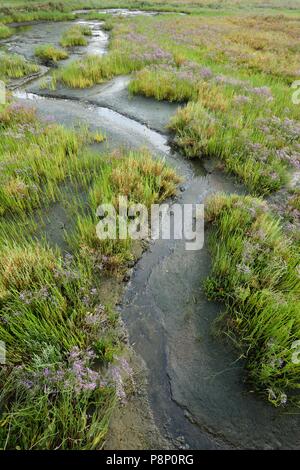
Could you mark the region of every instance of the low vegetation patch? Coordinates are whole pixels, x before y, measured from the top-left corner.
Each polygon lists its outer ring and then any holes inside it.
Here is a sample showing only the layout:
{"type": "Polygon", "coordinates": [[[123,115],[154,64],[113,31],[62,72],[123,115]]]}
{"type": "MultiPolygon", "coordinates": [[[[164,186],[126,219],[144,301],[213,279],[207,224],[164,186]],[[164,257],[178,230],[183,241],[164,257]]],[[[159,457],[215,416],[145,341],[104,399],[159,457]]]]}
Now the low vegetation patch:
{"type": "Polygon", "coordinates": [[[175,142],[184,152],[188,157],[215,157],[221,159],[228,170],[239,176],[253,194],[265,195],[280,188],[288,180],[289,168],[298,167],[300,161],[297,149],[297,140],[290,139],[291,133],[298,133],[300,129],[298,122],[293,120],[281,119],[276,116],[272,116],[268,118],[256,118],[245,113],[241,114],[230,105],[228,115],[218,111],[210,111],[200,102],[191,102],[185,107],[179,110],[170,123],[170,128],[176,132],[175,142]]]}
{"type": "Polygon", "coordinates": [[[56,48],[53,46],[49,44],[45,44],[45,45],[38,46],[35,50],[35,56],[39,58],[42,62],[46,63],[50,61],[55,62],[66,59],[69,56],[67,52],[61,49],[56,48]]]}
{"type": "Polygon", "coordinates": [[[136,73],[129,85],[129,91],[134,94],[140,94],[149,97],[153,97],[157,100],[164,100],[182,102],[188,101],[197,97],[197,91],[193,83],[186,79],[184,70],[179,72],[176,67],[169,65],[153,66],[153,65],[144,68],[136,73]]]}
{"type": "Polygon", "coordinates": [[[0,23],[0,39],[5,39],[9,37],[13,34],[13,30],[7,26],[3,24],[0,23]]]}
{"type": "Polygon", "coordinates": [[[128,58],[117,52],[102,57],[97,55],[91,55],[79,60],[72,62],[53,74],[51,86],[55,88],[58,81],[69,87],[74,88],[87,88],[105,81],[113,77],[113,76],[128,73],[130,69],[134,70],[137,64],[128,60],[128,58]]]}
{"type": "Polygon", "coordinates": [[[259,390],[266,394],[271,402],[276,406],[286,404],[289,399],[299,404],[299,397],[295,393],[299,388],[300,364],[292,358],[295,351],[294,342],[300,340],[300,264],[299,245],[295,244],[283,231],[278,219],[269,210],[264,201],[247,196],[228,196],[220,194],[209,199],[206,208],[206,219],[212,225],[209,244],[213,259],[212,273],[206,281],[205,286],[208,298],[224,302],[223,328],[241,349],[246,360],[246,365],[251,380],[259,390]]]}
{"type": "Polygon", "coordinates": [[[39,71],[39,66],[35,64],[29,62],[22,57],[16,54],[12,54],[0,53],[0,79],[5,81],[7,79],[12,79],[21,78],[30,75],[39,71]]]}
{"type": "Polygon", "coordinates": [[[132,240],[100,240],[96,235],[95,226],[97,222],[95,216],[97,208],[101,203],[112,204],[117,211],[119,207],[119,195],[128,197],[128,206],[140,203],[150,208],[151,204],[159,203],[167,198],[175,195],[177,186],[181,180],[172,169],[168,168],[162,161],[152,159],[147,151],[118,153],[110,157],[110,163],[102,166],[99,176],[95,178],[89,193],[89,213],[80,214],[77,219],[76,235],[71,237],[69,241],[71,245],[87,246],[92,250],[96,250],[107,258],[106,264],[112,270],[124,265],[128,260],[132,260],[132,240]]]}
{"type": "MultiPolygon", "coordinates": [[[[0,440],[2,448],[39,449],[91,449],[100,447],[107,431],[109,417],[116,399],[112,367],[103,366],[101,371],[94,366],[97,355],[93,347],[99,339],[99,333],[109,340],[107,347],[112,353],[112,358],[120,349],[120,339],[115,331],[117,319],[107,306],[98,303],[100,298],[91,260],[68,254],[63,257],[60,253],[42,244],[33,241],[15,246],[12,241],[6,247],[1,246],[2,260],[0,278],[1,306],[1,338],[5,341],[7,350],[7,362],[0,375],[2,408],[0,440]]],[[[121,381],[121,369],[115,360],[116,372],[121,381]]]]}
{"type": "Polygon", "coordinates": [[[19,4],[11,5],[16,2],[11,1],[5,7],[1,2],[0,15],[0,21],[3,23],[17,23],[35,21],[69,21],[75,19],[75,15],[70,10],[67,5],[60,2],[47,2],[38,4],[34,1],[30,1],[23,4],[19,4]]]}
{"type": "Polygon", "coordinates": [[[88,42],[86,38],[86,36],[90,36],[91,34],[91,30],[88,26],[82,25],[76,25],[74,26],[73,26],[64,33],[60,42],[61,46],[63,47],[86,46],[88,42]]]}
{"type": "Polygon", "coordinates": [[[81,164],[79,154],[84,142],[90,137],[85,129],[78,133],[64,128],[50,121],[42,122],[38,120],[33,108],[17,103],[12,103],[0,114],[0,161],[5,170],[1,172],[0,207],[0,214],[11,213],[18,213],[29,212],[47,202],[55,201],[59,195],[59,185],[68,178],[75,176],[81,164]]]}

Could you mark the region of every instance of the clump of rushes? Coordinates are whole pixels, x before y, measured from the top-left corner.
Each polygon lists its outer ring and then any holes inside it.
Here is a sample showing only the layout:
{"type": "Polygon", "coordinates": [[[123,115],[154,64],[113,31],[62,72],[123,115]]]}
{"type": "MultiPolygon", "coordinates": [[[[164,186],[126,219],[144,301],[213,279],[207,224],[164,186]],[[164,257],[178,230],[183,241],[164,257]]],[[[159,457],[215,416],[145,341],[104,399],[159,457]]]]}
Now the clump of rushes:
{"type": "Polygon", "coordinates": [[[39,46],[35,49],[35,55],[45,63],[47,63],[50,61],[56,62],[68,58],[69,54],[64,50],[56,48],[53,45],[47,44],[39,46]]]}
{"type": "Polygon", "coordinates": [[[177,185],[181,180],[172,169],[166,166],[164,162],[157,160],[153,160],[147,151],[138,151],[140,152],[118,153],[103,160],[103,164],[99,175],[95,177],[89,195],[89,213],[84,212],[77,217],[76,232],[69,237],[69,243],[76,249],[83,247],[94,254],[105,268],[111,271],[121,270],[128,260],[132,260],[132,240],[128,238],[124,240],[100,240],[97,236],[95,229],[97,222],[96,211],[100,203],[111,203],[118,211],[119,203],[119,195],[128,197],[128,205],[140,203],[150,208],[151,204],[158,203],[176,194],[177,185]]]}
{"type": "Polygon", "coordinates": [[[62,47],[85,46],[87,45],[87,41],[86,36],[90,36],[92,34],[91,30],[88,26],[84,25],[76,25],[74,26],[73,26],[64,33],[60,42],[60,43],[62,47]]]}
{"type": "Polygon", "coordinates": [[[13,30],[7,26],[5,25],[0,23],[0,39],[4,39],[9,37],[13,34],[13,30]]]}
{"type": "Polygon", "coordinates": [[[21,78],[28,75],[39,72],[39,66],[30,62],[26,61],[23,57],[16,54],[10,54],[4,53],[0,55],[0,79],[4,80],[7,79],[12,79],[21,78]]]}
{"type": "Polygon", "coordinates": [[[56,200],[59,195],[59,185],[68,179],[79,177],[78,168],[82,164],[80,154],[84,143],[94,138],[84,128],[79,132],[66,129],[48,120],[43,122],[39,121],[33,108],[17,103],[12,103],[5,108],[0,115],[0,156],[1,174],[0,179],[1,183],[0,192],[0,214],[28,212],[41,205],[56,200]]]}
{"type": "Polygon", "coordinates": [[[54,74],[53,76],[52,85],[55,86],[57,81],[61,81],[63,84],[73,88],[87,88],[105,81],[111,78],[115,75],[119,75],[134,70],[137,65],[134,61],[130,62],[128,57],[117,52],[103,56],[90,55],[82,59],[74,61],[54,74]]]}
{"type": "Polygon", "coordinates": [[[276,406],[285,404],[290,399],[300,404],[299,397],[294,393],[299,387],[300,364],[293,359],[294,341],[300,341],[300,257],[299,250],[283,232],[279,222],[270,212],[264,201],[247,196],[230,196],[219,194],[207,200],[206,213],[206,220],[212,225],[209,244],[213,259],[212,273],[205,283],[205,287],[208,298],[225,303],[225,312],[223,316],[223,326],[243,351],[249,376],[258,389],[267,395],[269,400],[276,406]]]}
{"type": "Polygon", "coordinates": [[[179,101],[177,102],[186,101],[197,97],[197,93],[195,86],[188,80],[186,80],[183,73],[178,73],[178,70],[170,65],[160,66],[154,65],[145,68],[135,74],[134,78],[129,85],[129,91],[134,94],[141,94],[149,97],[153,97],[158,100],[179,101]]]}
{"type": "Polygon", "coordinates": [[[106,18],[104,23],[103,26],[103,30],[107,31],[111,31],[113,28],[114,24],[112,20],[108,18],[106,18]]]}

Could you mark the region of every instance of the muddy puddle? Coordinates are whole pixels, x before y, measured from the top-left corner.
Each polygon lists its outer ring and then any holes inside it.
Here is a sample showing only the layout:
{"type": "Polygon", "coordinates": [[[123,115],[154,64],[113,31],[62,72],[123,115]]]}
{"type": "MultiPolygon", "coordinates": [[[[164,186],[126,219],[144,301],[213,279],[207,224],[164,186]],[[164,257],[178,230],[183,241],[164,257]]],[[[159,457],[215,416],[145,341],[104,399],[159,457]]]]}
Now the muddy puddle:
{"type": "MultiPolygon", "coordinates": [[[[186,252],[184,242],[159,240],[151,244],[136,266],[121,303],[118,308],[129,332],[130,343],[147,368],[147,393],[154,420],[160,432],[172,448],[214,449],[225,448],[261,449],[298,448],[300,416],[289,410],[273,408],[253,392],[246,379],[242,361],[227,343],[215,335],[214,322],[221,310],[220,306],[206,300],[201,284],[210,272],[210,258],[206,243],[203,250],[186,252]]],[[[101,145],[101,151],[121,146],[131,148],[147,147],[156,157],[163,157],[186,180],[181,186],[177,202],[181,204],[203,202],[208,195],[218,191],[243,193],[242,188],[234,183],[233,179],[221,173],[212,162],[200,163],[185,160],[182,156],[170,150],[166,126],[176,109],[175,105],[143,98],[129,96],[126,88],[129,77],[119,77],[106,84],[87,90],[72,90],[60,89],[55,92],[40,91],[38,81],[15,94],[18,99],[35,105],[41,116],[53,116],[55,120],[69,126],[79,125],[82,121],[93,129],[100,129],[107,135],[107,141],[101,145]]],[[[130,415],[122,415],[120,424],[114,420],[114,432],[117,437],[131,432],[135,407],[130,415]]],[[[138,435],[140,448],[156,445],[140,438],[146,426],[145,420],[141,419],[132,439],[138,435]]],[[[134,442],[126,442],[118,448],[134,448],[134,442]]],[[[118,447],[117,438],[110,443],[111,448],[118,447]]]]}

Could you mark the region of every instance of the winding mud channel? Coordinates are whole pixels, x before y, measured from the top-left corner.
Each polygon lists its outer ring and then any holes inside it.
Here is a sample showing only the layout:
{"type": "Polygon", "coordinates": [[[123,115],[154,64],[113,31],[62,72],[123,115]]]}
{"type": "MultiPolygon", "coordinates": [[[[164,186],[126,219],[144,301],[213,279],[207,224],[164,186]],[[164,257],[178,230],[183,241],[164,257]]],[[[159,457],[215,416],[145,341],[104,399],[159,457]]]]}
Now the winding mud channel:
{"type": "MultiPolygon", "coordinates": [[[[142,359],[148,371],[147,393],[156,425],[171,448],[214,449],[226,448],[261,449],[299,448],[299,413],[273,408],[258,397],[245,382],[243,363],[229,345],[214,334],[214,321],[220,312],[221,306],[207,301],[201,287],[203,281],[210,272],[210,257],[206,246],[200,251],[187,252],[183,242],[159,240],[153,243],[137,264],[125,292],[119,309],[128,330],[131,343],[135,351],[142,359]]],[[[244,192],[231,178],[219,172],[213,162],[200,163],[185,160],[182,156],[171,151],[166,126],[177,105],[152,100],[140,97],[130,97],[127,91],[128,77],[117,77],[109,83],[86,90],[72,90],[61,88],[55,91],[39,90],[39,79],[14,93],[18,100],[34,102],[41,116],[53,116],[55,120],[68,126],[83,122],[93,129],[99,128],[107,134],[107,145],[110,149],[121,146],[135,148],[146,146],[155,156],[164,158],[185,180],[178,197],[179,204],[203,202],[208,195],[218,191],[232,192],[244,192]]],[[[2,42],[8,50],[32,59],[35,46],[47,42],[58,43],[61,33],[70,23],[42,23],[20,29],[14,37],[2,42]]],[[[88,47],[75,50],[70,59],[90,52],[102,54],[107,50],[108,35],[101,30],[101,22],[93,21],[93,36],[88,47]]],[[[124,422],[123,432],[131,433],[131,424],[124,422]]],[[[126,444],[120,444],[120,448],[126,448],[126,444]]]]}

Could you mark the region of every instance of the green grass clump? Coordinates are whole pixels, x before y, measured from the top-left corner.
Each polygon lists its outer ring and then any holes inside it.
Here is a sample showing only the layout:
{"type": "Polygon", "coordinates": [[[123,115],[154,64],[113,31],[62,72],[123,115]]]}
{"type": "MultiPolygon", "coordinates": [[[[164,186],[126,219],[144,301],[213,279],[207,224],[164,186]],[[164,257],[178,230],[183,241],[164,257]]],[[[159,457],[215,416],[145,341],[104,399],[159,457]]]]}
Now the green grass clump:
{"type": "MultiPolygon", "coordinates": [[[[1,394],[1,400],[15,400],[11,403],[9,412],[4,409],[3,417],[1,421],[0,438],[1,445],[5,445],[5,449],[30,450],[93,450],[102,448],[108,430],[110,415],[116,403],[113,387],[102,387],[88,392],[76,393],[73,386],[66,387],[67,377],[73,378],[74,374],[65,367],[56,368],[52,365],[51,372],[54,376],[58,374],[65,375],[65,380],[57,381],[54,388],[49,387],[49,380],[42,377],[47,369],[41,363],[33,369],[32,373],[12,372],[9,378],[4,377],[6,385],[1,394]],[[31,377],[41,377],[39,386],[31,386],[31,377]],[[44,380],[44,390],[41,392],[42,380],[44,380]]],[[[59,365],[60,355],[54,356],[57,365],[59,365]]],[[[49,361],[44,363],[49,365],[49,361]]]]}
{"type": "MultiPolygon", "coordinates": [[[[295,390],[299,389],[300,364],[293,360],[293,343],[300,340],[300,261],[299,250],[283,232],[278,219],[272,215],[263,201],[249,196],[228,196],[219,194],[208,200],[206,208],[206,219],[212,224],[209,244],[213,259],[212,273],[205,283],[206,291],[209,298],[225,303],[224,323],[228,334],[243,351],[249,376],[258,389],[267,395],[270,401],[276,405],[284,404],[293,397],[295,390]]],[[[293,398],[298,401],[297,395],[293,398]]]]}
{"type": "Polygon", "coordinates": [[[39,71],[39,66],[30,62],[26,61],[23,57],[16,54],[8,54],[4,53],[0,55],[0,79],[4,80],[8,79],[12,79],[21,78],[39,71]]]}
{"type": "Polygon", "coordinates": [[[129,237],[125,239],[107,240],[100,240],[97,236],[95,229],[97,222],[96,214],[97,208],[101,203],[113,205],[117,211],[119,207],[119,196],[127,197],[129,206],[140,202],[150,209],[151,204],[158,203],[176,194],[177,184],[181,181],[174,171],[166,166],[162,161],[152,159],[148,152],[144,151],[117,154],[116,158],[109,157],[108,162],[103,164],[98,176],[94,178],[89,194],[89,212],[78,215],[75,233],[69,239],[70,244],[78,248],[78,244],[91,250],[96,250],[101,255],[105,255],[106,259],[105,264],[108,269],[114,271],[125,265],[127,261],[132,259],[132,241],[129,237]]]}
{"type": "Polygon", "coordinates": [[[79,177],[80,159],[80,152],[84,142],[91,138],[85,129],[80,132],[66,129],[51,122],[39,121],[33,108],[14,103],[7,106],[0,115],[0,162],[4,169],[1,173],[0,204],[0,214],[30,212],[35,208],[55,200],[59,197],[59,185],[68,179],[79,177]]]}
{"type": "Polygon", "coordinates": [[[60,42],[61,46],[63,47],[86,46],[88,42],[86,38],[86,36],[90,36],[91,35],[91,31],[89,27],[84,25],[76,25],[74,26],[73,26],[64,33],[60,42]]]}
{"type": "Polygon", "coordinates": [[[5,25],[0,23],[0,39],[4,39],[10,37],[13,33],[12,29],[5,25]]]}
{"type": "Polygon", "coordinates": [[[62,60],[66,59],[69,55],[67,52],[61,49],[56,48],[53,46],[49,44],[44,44],[46,45],[41,45],[36,48],[35,51],[35,56],[36,56],[46,63],[50,61],[56,62],[62,60]]]}
{"type": "Polygon", "coordinates": [[[185,80],[184,77],[177,74],[177,70],[172,67],[149,66],[137,72],[129,85],[129,91],[134,94],[140,94],[149,97],[153,97],[157,100],[164,100],[181,102],[188,101],[197,97],[197,88],[189,80],[185,80]]]}
{"type": "Polygon", "coordinates": [[[57,72],[54,73],[52,83],[54,87],[57,81],[61,82],[65,85],[72,88],[88,88],[112,78],[114,76],[128,73],[134,70],[142,64],[134,60],[131,61],[128,57],[117,52],[112,53],[104,56],[89,55],[83,59],[77,60],[69,64],[57,72]]]}

